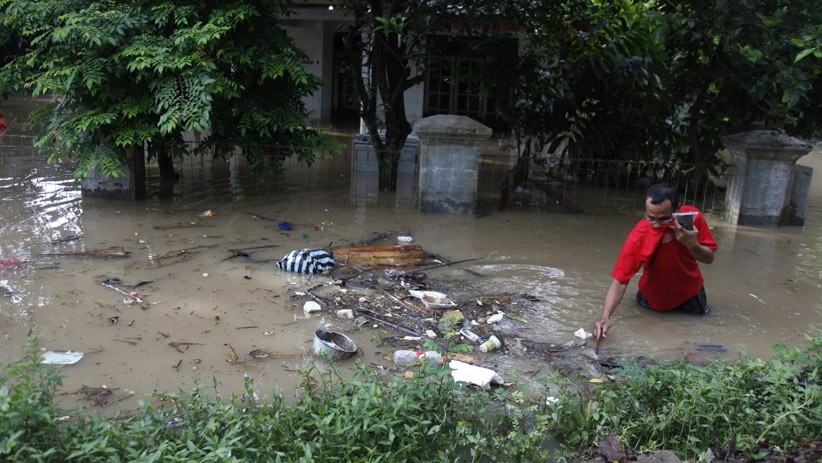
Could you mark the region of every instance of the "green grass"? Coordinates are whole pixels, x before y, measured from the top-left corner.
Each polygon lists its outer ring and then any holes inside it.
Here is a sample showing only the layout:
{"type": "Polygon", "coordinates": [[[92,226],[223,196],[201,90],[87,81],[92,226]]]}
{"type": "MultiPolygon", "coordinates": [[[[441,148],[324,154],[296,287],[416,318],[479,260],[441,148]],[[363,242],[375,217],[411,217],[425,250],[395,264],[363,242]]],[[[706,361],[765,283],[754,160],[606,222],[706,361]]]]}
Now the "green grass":
{"type": "Polygon", "coordinates": [[[446,368],[422,368],[412,379],[403,379],[359,365],[354,379],[344,380],[333,370],[322,372],[310,367],[303,371],[299,399],[289,404],[281,396],[270,402],[257,402],[248,376],[243,396],[222,397],[213,386],[200,385],[186,391],[161,394],[163,400],[143,403],[139,412],[126,419],[108,419],[98,414],[61,410],[54,401],[61,384],[55,368],[39,364],[36,342],[30,345],[22,359],[4,366],[0,380],[0,461],[99,462],[235,462],[518,461],[556,461],[588,455],[600,440],[613,433],[619,442],[644,453],[665,448],[687,458],[696,458],[709,448],[719,452],[733,438],[739,451],[754,456],[764,442],[773,451],[785,451],[802,441],[822,436],[822,413],[820,405],[820,355],[822,336],[808,336],[806,346],[777,346],[774,358],[768,361],[741,356],[737,361],[716,361],[701,367],[679,362],[653,367],[631,365],[607,382],[580,391],[559,377],[550,380],[562,390],[556,403],[546,404],[544,396],[519,388],[484,391],[453,383],[446,368]],[[67,414],[79,418],[67,421],[57,419],[67,414]]]}

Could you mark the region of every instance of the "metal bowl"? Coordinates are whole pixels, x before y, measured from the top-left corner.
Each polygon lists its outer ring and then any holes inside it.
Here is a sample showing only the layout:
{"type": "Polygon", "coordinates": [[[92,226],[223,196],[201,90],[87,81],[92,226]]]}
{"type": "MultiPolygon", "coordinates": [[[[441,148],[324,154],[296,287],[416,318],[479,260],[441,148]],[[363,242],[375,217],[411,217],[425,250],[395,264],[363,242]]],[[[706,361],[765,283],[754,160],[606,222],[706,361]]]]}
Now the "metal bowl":
{"type": "Polygon", "coordinates": [[[313,351],[316,356],[330,360],[342,360],[352,356],[357,352],[357,345],[347,336],[338,332],[323,330],[316,330],[314,334],[313,351]]]}

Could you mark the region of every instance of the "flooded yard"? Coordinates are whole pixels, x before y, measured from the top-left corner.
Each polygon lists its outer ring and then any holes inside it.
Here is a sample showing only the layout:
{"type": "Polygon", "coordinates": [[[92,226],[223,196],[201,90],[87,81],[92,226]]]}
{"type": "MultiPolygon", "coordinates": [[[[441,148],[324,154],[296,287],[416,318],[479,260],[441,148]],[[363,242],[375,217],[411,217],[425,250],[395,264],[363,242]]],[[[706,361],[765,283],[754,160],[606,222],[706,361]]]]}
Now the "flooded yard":
{"type": "MultiPolygon", "coordinates": [[[[534,207],[502,212],[487,206],[480,216],[423,215],[413,208],[413,184],[396,194],[379,193],[351,173],[349,157],[323,161],[311,168],[295,167],[287,178],[275,184],[254,182],[238,161],[208,164],[192,159],[177,165],[183,176],[172,200],[161,200],[150,189],[148,201],[130,202],[83,198],[69,166],[48,165],[30,149],[20,149],[26,137],[23,110],[3,105],[11,129],[0,142],[0,258],[15,259],[22,264],[0,270],[0,357],[4,362],[20,356],[27,341],[36,335],[45,348],[85,352],[80,362],[61,367],[67,401],[91,405],[79,392],[84,387],[109,389],[108,405],[128,408],[155,391],[186,389],[194,379],[209,384],[214,378],[224,393],[241,393],[244,372],[249,372],[262,399],[277,391],[290,395],[310,354],[315,329],[331,329],[348,334],[360,348],[360,359],[373,367],[393,367],[391,356],[396,346],[380,345],[380,338],[400,334],[376,322],[363,326],[324,312],[305,315],[306,291],[331,281],[327,276],[308,276],[281,271],[275,262],[293,249],[348,246],[385,233],[394,245],[397,235],[412,236],[414,244],[449,261],[476,260],[426,271],[430,284],[476,289],[479,295],[509,294],[527,295],[532,304],[506,307],[524,321],[516,321],[517,336],[537,342],[569,342],[580,327],[589,330],[601,311],[612,268],[626,236],[642,213],[642,194],[635,195],[635,208],[599,208],[581,213],[546,212],[534,207]],[[100,250],[124,250],[128,257],[78,257],[71,254],[100,250]],[[260,349],[275,355],[256,360],[250,353],[260,349]],[[120,285],[100,284],[107,279],[120,279],[120,285]],[[290,222],[291,230],[280,229],[280,222],[290,222]]],[[[799,161],[816,169],[804,227],[738,227],[706,215],[720,247],[714,264],[702,266],[712,313],[705,317],[647,312],[633,302],[637,278],[632,281],[600,354],[673,357],[702,353],[700,346],[715,346],[710,355],[732,356],[741,348],[755,356],[770,357],[772,344],[803,342],[803,333],[822,327],[822,151],[817,149],[799,161]]],[[[539,367],[534,361],[520,363],[505,349],[484,355],[484,363],[506,377],[539,367]]],[[[333,298],[333,291],[358,291],[354,288],[330,287],[324,290],[333,298]]],[[[458,303],[475,303],[463,292],[458,303]]]]}

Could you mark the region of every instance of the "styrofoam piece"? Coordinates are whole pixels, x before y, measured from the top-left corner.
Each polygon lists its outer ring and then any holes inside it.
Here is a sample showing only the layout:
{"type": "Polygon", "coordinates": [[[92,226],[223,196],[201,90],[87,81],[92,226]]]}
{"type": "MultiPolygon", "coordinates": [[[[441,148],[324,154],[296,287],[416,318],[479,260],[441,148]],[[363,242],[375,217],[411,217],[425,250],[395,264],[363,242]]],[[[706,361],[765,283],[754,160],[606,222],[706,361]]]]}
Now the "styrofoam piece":
{"type": "Polygon", "coordinates": [[[59,365],[71,365],[76,363],[83,358],[84,354],[85,353],[73,351],[44,351],[41,355],[42,360],[41,361],[42,364],[59,365]]]}
{"type": "Polygon", "coordinates": [[[429,291],[409,290],[410,295],[419,299],[428,309],[437,308],[444,308],[456,306],[456,304],[448,298],[446,294],[434,291],[429,291]]]}
{"type": "Polygon", "coordinates": [[[502,385],[504,382],[503,378],[493,370],[468,364],[455,360],[451,360],[448,365],[452,370],[452,376],[455,381],[460,382],[467,382],[481,387],[488,390],[492,384],[502,385]]]}

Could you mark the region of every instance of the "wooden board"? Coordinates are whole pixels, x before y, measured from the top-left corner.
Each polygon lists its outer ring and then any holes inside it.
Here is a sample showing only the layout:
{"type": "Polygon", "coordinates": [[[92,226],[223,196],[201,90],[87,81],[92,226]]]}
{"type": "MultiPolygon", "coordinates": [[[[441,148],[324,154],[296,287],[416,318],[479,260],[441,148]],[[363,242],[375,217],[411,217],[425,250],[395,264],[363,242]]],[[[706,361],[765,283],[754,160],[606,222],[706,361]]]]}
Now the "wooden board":
{"type": "Polygon", "coordinates": [[[332,249],[332,255],[338,264],[346,264],[357,265],[362,264],[373,265],[377,264],[410,265],[423,264],[425,253],[422,247],[418,245],[389,245],[387,246],[370,246],[360,247],[338,248],[332,249]]]}

